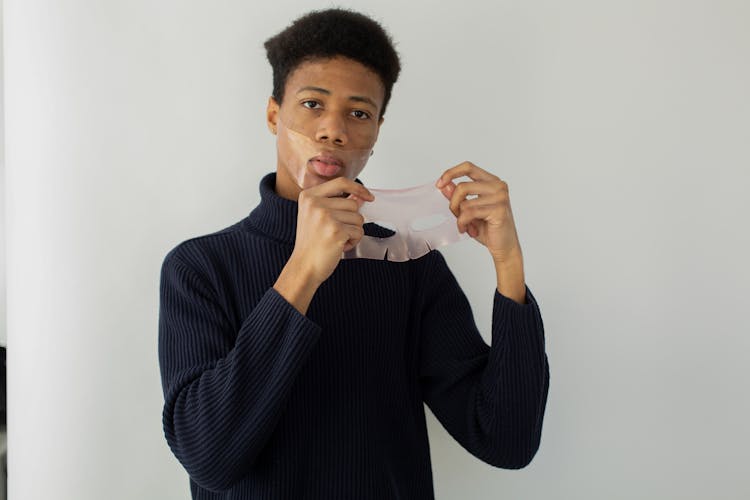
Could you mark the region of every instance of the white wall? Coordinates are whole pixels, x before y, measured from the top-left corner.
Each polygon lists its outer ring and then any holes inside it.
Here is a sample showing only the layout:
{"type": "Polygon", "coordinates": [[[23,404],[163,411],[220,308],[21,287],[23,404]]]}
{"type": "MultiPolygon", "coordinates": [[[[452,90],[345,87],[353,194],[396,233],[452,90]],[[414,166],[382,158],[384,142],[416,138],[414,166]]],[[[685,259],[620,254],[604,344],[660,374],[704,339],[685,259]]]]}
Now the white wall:
{"type": "Polygon", "coordinates": [[[5,269],[6,265],[5,252],[6,242],[5,233],[5,177],[4,114],[4,101],[3,96],[4,92],[3,57],[3,0],[0,0],[0,345],[7,346],[6,313],[6,273],[5,269]]]}
{"type": "MultiPolygon", "coordinates": [[[[383,21],[399,43],[404,65],[373,158],[361,178],[372,187],[403,187],[426,182],[457,162],[468,159],[507,180],[525,259],[527,281],[542,306],[551,371],[551,383],[541,447],[531,466],[517,472],[495,469],[470,456],[428,415],[437,499],[737,499],[750,497],[750,429],[749,321],[745,312],[750,292],[748,217],[750,213],[750,3],[741,0],[519,1],[490,2],[351,2],[383,21]]],[[[275,166],[274,143],[264,124],[264,107],[272,82],[261,43],[307,9],[328,4],[176,1],[5,0],[5,28],[8,336],[9,340],[9,491],[11,499],[189,499],[187,476],[168,449],[161,430],[161,392],[157,359],[158,278],[162,257],[179,241],[224,227],[246,215],[258,203],[257,180],[275,166]]],[[[445,254],[473,304],[478,323],[488,342],[493,284],[491,263],[480,245],[470,241],[446,248],[445,254]]]]}

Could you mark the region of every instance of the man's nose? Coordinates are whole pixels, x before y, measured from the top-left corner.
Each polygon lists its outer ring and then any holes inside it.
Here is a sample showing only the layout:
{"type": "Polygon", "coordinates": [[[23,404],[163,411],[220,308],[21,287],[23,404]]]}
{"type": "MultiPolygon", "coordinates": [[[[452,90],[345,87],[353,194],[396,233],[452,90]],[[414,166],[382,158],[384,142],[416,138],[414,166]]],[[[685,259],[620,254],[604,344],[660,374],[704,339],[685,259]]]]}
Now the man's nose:
{"type": "Polygon", "coordinates": [[[318,123],[318,127],[316,133],[316,140],[323,142],[329,142],[334,144],[343,146],[348,142],[348,138],[345,120],[334,114],[328,114],[330,115],[323,116],[318,123]]]}

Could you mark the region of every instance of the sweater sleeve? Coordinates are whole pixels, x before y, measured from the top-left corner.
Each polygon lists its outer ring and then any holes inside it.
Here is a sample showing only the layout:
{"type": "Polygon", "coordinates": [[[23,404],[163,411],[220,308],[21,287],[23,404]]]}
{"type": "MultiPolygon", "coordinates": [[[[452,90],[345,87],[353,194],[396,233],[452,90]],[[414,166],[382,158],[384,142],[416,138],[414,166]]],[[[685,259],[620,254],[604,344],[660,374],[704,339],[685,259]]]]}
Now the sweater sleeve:
{"type": "Polygon", "coordinates": [[[477,329],[468,300],[441,254],[434,250],[432,266],[427,272],[420,347],[420,382],[424,401],[449,433],[468,451],[481,460],[494,466],[509,469],[518,469],[530,464],[539,447],[549,384],[549,368],[545,348],[543,324],[538,305],[530,290],[526,286],[526,304],[520,304],[494,290],[491,347],[486,344],[477,329]]]}
{"type": "Polygon", "coordinates": [[[319,337],[321,328],[294,308],[274,288],[269,288],[242,323],[238,332],[231,324],[209,282],[177,257],[168,255],[162,264],[160,288],[159,331],[159,361],[165,401],[162,418],[165,436],[170,448],[195,482],[212,491],[226,490],[247,473],[275,427],[297,374],[319,337]]]}

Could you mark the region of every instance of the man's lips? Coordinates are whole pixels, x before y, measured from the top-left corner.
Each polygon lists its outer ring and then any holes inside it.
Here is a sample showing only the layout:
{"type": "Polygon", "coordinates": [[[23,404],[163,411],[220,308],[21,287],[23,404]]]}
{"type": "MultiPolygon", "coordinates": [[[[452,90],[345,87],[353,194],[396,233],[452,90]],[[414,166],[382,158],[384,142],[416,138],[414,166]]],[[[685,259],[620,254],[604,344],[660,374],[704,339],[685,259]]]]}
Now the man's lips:
{"type": "Polygon", "coordinates": [[[320,175],[326,177],[330,177],[336,175],[344,166],[343,162],[334,156],[322,154],[309,159],[315,171],[320,175]]]}

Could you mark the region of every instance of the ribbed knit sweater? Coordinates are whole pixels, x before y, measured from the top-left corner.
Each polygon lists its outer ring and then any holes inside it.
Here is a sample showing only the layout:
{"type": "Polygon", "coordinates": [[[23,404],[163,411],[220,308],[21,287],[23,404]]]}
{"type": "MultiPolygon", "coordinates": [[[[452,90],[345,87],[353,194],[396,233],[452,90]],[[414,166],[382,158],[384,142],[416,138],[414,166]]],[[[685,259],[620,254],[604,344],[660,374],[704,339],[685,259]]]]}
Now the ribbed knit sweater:
{"type": "MultiPolygon", "coordinates": [[[[193,499],[273,500],[278,499],[434,499],[433,483],[424,407],[425,402],[448,432],[470,453],[492,466],[511,469],[527,466],[538,450],[550,378],[542,320],[536,300],[526,286],[526,304],[520,304],[494,290],[491,347],[486,344],[477,329],[468,300],[438,249],[406,263],[363,259],[342,259],[331,276],[318,288],[304,316],[272,287],[293,250],[296,232],[298,202],[280,197],[275,191],[275,172],[260,180],[261,202],[243,219],[219,231],[183,241],[167,253],[161,268],[158,348],[164,398],[163,427],[170,448],[188,473],[193,499]]],[[[375,231],[368,223],[365,234],[375,231]]]]}

